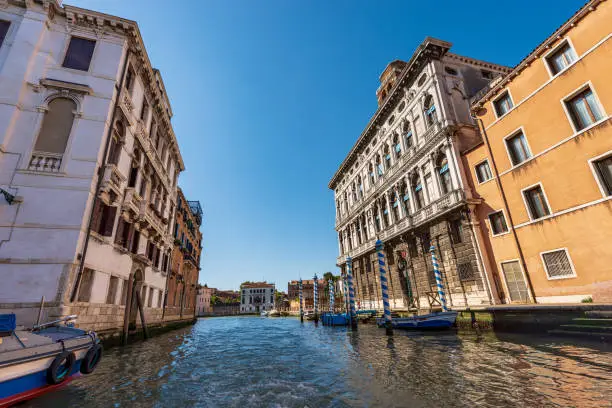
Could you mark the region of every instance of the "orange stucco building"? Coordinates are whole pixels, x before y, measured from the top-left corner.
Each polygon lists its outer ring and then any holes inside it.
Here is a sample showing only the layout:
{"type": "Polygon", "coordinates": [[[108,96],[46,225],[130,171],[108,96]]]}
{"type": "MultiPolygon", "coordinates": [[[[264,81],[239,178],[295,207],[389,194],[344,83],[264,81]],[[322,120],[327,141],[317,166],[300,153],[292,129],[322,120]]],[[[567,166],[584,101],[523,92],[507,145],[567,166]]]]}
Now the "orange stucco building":
{"type": "Polygon", "coordinates": [[[507,75],[494,82],[473,101],[472,110],[477,118],[483,142],[462,153],[465,168],[470,170],[467,176],[477,199],[476,214],[484,239],[481,247],[488,268],[496,278],[497,294],[504,303],[558,303],[589,301],[599,302],[612,301],[612,126],[609,115],[612,110],[612,82],[609,77],[612,67],[612,1],[591,0],[532,52],[507,75]]]}

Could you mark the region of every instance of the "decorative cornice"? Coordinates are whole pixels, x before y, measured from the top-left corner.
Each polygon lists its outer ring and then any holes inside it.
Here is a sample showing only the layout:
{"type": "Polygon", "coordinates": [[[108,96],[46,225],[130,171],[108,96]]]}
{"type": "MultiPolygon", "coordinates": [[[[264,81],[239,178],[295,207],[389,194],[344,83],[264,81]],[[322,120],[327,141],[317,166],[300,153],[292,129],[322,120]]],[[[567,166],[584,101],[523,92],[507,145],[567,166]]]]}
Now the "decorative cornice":
{"type": "Polygon", "coordinates": [[[390,94],[383,103],[377,110],[360,136],[328,184],[328,188],[334,189],[342,173],[353,164],[359,150],[371,140],[382,126],[387,118],[389,113],[393,110],[398,100],[402,98],[404,93],[403,89],[411,86],[424,66],[431,60],[442,58],[448,51],[452,45],[451,43],[436,39],[428,36],[417,48],[413,55],[406,65],[392,89],[390,94]]]}
{"type": "Polygon", "coordinates": [[[73,92],[91,95],[93,93],[93,89],[86,84],[81,84],[69,82],[53,79],[48,78],[40,79],[40,85],[47,87],[65,90],[69,90],[73,92]]]}

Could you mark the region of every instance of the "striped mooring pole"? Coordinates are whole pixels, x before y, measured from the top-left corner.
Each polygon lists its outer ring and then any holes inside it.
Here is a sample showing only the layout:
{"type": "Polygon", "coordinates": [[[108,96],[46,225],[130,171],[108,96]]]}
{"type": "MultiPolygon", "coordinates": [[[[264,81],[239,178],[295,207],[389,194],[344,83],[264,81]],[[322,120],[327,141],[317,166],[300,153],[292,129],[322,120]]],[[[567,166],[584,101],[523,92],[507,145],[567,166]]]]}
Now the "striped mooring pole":
{"type": "Polygon", "coordinates": [[[303,322],[304,313],[303,308],[303,283],[301,277],[299,280],[298,286],[299,284],[299,305],[300,321],[303,322]]]}
{"type": "Polygon", "coordinates": [[[313,292],[314,300],[313,298],[314,312],[314,319],[315,323],[318,323],[319,316],[318,315],[318,278],[316,274],[315,273],[313,281],[314,283],[313,288],[313,292]]]}
{"type": "Polygon", "coordinates": [[[387,274],[386,267],[384,249],[383,244],[381,240],[376,240],[376,247],[378,259],[379,268],[384,312],[384,316],[385,326],[387,334],[392,334],[392,322],[389,299],[388,288],[387,274]]]}
{"type": "Polygon", "coordinates": [[[351,257],[346,257],[347,273],[348,288],[349,302],[349,311],[347,311],[350,315],[351,328],[356,329],[357,327],[357,319],[355,305],[355,293],[353,285],[352,266],[352,261],[351,257]]]}
{"type": "Polygon", "coordinates": [[[329,312],[333,314],[334,312],[334,302],[335,304],[334,289],[333,280],[331,279],[328,280],[329,292],[329,312]]]}
{"type": "Polygon", "coordinates": [[[435,246],[432,245],[430,248],[430,252],[432,257],[432,262],[436,281],[437,289],[439,297],[442,307],[442,311],[444,312],[448,311],[446,304],[445,292],[444,291],[443,283],[437,259],[435,253],[435,246]]]}

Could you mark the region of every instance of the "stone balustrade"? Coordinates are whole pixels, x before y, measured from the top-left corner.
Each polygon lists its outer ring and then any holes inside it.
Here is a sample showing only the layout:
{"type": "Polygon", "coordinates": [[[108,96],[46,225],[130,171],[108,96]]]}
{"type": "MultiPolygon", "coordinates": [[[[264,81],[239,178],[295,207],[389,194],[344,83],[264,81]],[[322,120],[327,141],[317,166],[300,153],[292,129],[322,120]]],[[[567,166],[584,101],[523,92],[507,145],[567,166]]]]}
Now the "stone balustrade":
{"type": "Polygon", "coordinates": [[[59,173],[61,166],[63,158],[63,154],[33,151],[28,167],[28,170],[40,172],[51,173],[59,173]]]}

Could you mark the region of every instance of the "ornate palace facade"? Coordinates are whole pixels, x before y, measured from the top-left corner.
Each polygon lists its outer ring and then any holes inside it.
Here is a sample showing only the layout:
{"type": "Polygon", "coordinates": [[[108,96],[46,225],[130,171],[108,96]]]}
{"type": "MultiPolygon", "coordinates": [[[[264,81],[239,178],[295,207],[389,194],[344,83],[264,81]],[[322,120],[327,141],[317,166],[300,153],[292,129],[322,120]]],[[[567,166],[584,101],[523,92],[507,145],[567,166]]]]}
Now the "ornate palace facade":
{"type": "Polygon", "coordinates": [[[465,181],[465,172],[458,153],[480,140],[470,113],[469,99],[494,78],[508,72],[508,68],[448,53],[452,44],[428,37],[418,48],[409,61],[394,61],[387,66],[380,78],[381,84],[377,91],[378,109],[330,182],[328,187],[334,191],[339,249],[338,265],[346,272],[346,257],[352,257],[357,306],[362,309],[383,308],[378,267],[374,244],[378,237],[384,242],[389,266],[389,292],[392,309],[434,309],[438,302],[429,247],[434,245],[440,261],[449,304],[456,307],[489,304],[494,301],[489,272],[484,268],[478,248],[481,238],[471,216],[471,209],[476,203],[465,181]]]}

